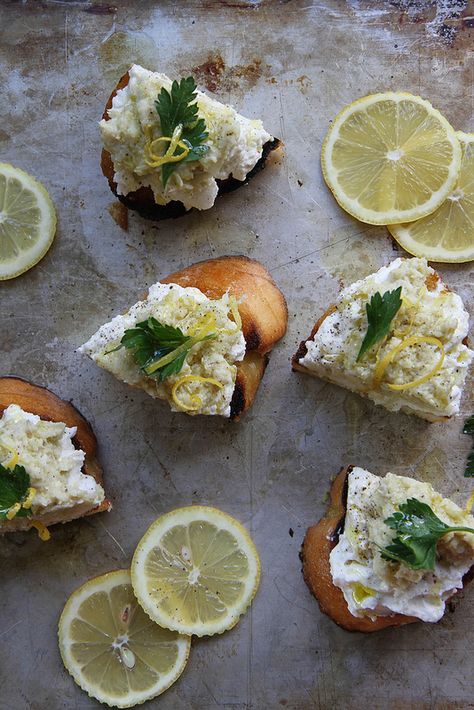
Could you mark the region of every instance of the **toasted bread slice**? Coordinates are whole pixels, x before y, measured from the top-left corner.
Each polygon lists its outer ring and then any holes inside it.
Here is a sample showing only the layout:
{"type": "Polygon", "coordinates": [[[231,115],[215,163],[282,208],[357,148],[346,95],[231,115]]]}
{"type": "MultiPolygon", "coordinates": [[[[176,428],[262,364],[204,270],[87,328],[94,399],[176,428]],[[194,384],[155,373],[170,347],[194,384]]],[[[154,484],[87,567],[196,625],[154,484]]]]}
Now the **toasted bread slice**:
{"type": "MultiPolygon", "coordinates": [[[[309,589],[317,600],[321,611],[330,617],[336,624],[349,631],[357,631],[368,633],[381,630],[393,626],[399,626],[421,621],[415,617],[398,614],[377,617],[374,621],[368,618],[361,618],[351,615],[342,591],[333,583],[329,560],[331,551],[337,544],[344,527],[347,497],[347,478],[353,467],[349,466],[342,469],[333,482],[330,493],[330,503],[325,516],[316,524],[307,530],[300,554],[304,579],[309,589]]],[[[463,578],[464,587],[474,576],[474,565],[463,578]]]]}
{"type": "MultiPolygon", "coordinates": [[[[191,287],[197,288],[210,299],[219,299],[227,292],[238,300],[238,308],[242,323],[242,332],[245,342],[245,355],[242,361],[235,362],[237,370],[235,386],[230,406],[230,418],[236,420],[251,406],[268,361],[268,353],[287,331],[288,313],[285,298],[263,265],[256,261],[244,256],[225,256],[196,263],[159,280],[161,284],[174,283],[184,288],[191,287]]],[[[86,344],[79,349],[94,357],[86,344]]],[[[141,382],[130,385],[142,389],[141,382]]]]}
{"type": "MultiPolygon", "coordinates": [[[[163,206],[156,203],[151,188],[143,187],[126,195],[117,194],[117,185],[114,179],[114,166],[110,153],[103,148],[101,156],[101,168],[104,175],[107,179],[111,190],[127,208],[137,211],[142,217],[157,221],[179,217],[189,212],[181,201],[172,201],[163,206]]],[[[246,184],[265,167],[271,154],[276,158],[281,155],[283,144],[280,140],[276,138],[264,144],[261,157],[243,181],[237,180],[231,174],[226,180],[216,180],[218,187],[218,195],[229,193],[246,184]]],[[[117,92],[127,86],[129,79],[129,72],[123,75],[114,89],[107,102],[102,118],[106,121],[110,119],[108,112],[112,105],[113,99],[117,92]]]]}
{"type": "MultiPolygon", "coordinates": [[[[89,424],[72,404],[63,400],[47,389],[16,377],[0,377],[0,417],[9,405],[16,404],[25,411],[37,415],[43,420],[62,422],[69,427],[77,427],[77,432],[74,438],[74,444],[85,452],[85,458],[83,468],[84,473],[93,477],[98,484],[103,485],[102,469],[97,458],[97,442],[94,434],[89,424]]],[[[54,511],[34,518],[47,526],[65,522],[88,515],[110,510],[111,504],[110,500],[104,499],[101,504],[93,508],[87,503],[54,511]]],[[[31,529],[31,518],[14,518],[12,521],[0,521],[0,533],[31,529]]]]}
{"type": "Polygon", "coordinates": [[[176,283],[184,287],[195,286],[211,299],[221,298],[227,291],[239,300],[239,311],[242,321],[242,329],[246,344],[246,354],[244,360],[237,364],[237,375],[234,393],[231,404],[231,418],[236,419],[251,406],[268,361],[266,355],[286,332],[288,317],[287,305],[283,295],[263,265],[256,261],[244,256],[227,256],[196,263],[161,280],[164,283],[176,283]]]}
{"type": "MultiPolygon", "coordinates": [[[[300,343],[297,351],[292,358],[291,362],[293,371],[299,371],[323,379],[364,396],[374,399],[374,390],[370,382],[365,381],[350,373],[346,373],[321,362],[312,362],[311,369],[299,361],[305,358],[308,351],[307,343],[314,340],[326,319],[330,317],[337,309],[337,303],[331,305],[316,322],[308,338],[300,343]]],[[[452,415],[448,416],[424,409],[420,402],[419,406],[413,401],[404,403],[399,406],[400,411],[412,414],[431,422],[445,421],[450,419],[452,415]]],[[[449,288],[443,282],[438,273],[430,269],[425,280],[426,290],[445,294],[451,293],[449,288]]],[[[391,397],[394,401],[398,395],[387,390],[384,393],[386,400],[391,397]]],[[[467,337],[462,340],[463,346],[469,346],[467,337]]],[[[388,407],[387,403],[378,400],[377,404],[384,404],[388,407]]],[[[399,262],[411,260],[396,259],[399,262]]]]}

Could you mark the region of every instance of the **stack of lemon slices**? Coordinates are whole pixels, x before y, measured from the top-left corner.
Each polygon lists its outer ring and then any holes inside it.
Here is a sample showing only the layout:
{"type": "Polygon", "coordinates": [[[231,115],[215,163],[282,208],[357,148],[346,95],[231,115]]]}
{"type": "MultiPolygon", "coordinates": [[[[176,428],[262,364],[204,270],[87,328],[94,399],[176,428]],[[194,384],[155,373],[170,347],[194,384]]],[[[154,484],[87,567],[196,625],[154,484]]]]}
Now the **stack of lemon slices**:
{"type": "Polygon", "coordinates": [[[135,706],[162,693],[179,678],[185,667],[189,656],[192,634],[199,636],[221,633],[233,627],[249,606],[256,593],[260,578],[260,563],[257,550],[246,530],[237,520],[214,508],[201,506],[192,506],[175,510],[162,516],[152,524],[139,543],[133,557],[131,570],[114,571],[91,580],[74,592],[66,603],[59,622],[59,645],[64,664],[80,687],[92,697],[112,707],[126,708],[135,706]]]}
{"type": "Polygon", "coordinates": [[[364,97],[347,106],[338,114],[323,143],[321,161],[324,178],[340,205],[354,217],[369,224],[386,225],[399,244],[410,253],[437,262],[466,262],[474,259],[474,135],[455,131],[444,117],[425,99],[403,92],[387,92],[364,97]]]}

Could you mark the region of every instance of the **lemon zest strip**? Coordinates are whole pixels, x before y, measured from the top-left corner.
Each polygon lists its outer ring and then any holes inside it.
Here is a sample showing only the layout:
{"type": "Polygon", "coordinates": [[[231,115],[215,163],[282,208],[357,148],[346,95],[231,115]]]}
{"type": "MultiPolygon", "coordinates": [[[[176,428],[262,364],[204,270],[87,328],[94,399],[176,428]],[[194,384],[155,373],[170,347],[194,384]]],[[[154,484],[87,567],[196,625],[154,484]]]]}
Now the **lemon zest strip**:
{"type": "Polygon", "coordinates": [[[190,351],[192,347],[204,340],[205,337],[212,334],[213,328],[212,323],[210,323],[201,328],[191,340],[184,343],[169,353],[147,367],[144,370],[147,375],[151,375],[159,369],[163,367],[178,357],[184,352],[190,351]]]}
{"type": "Polygon", "coordinates": [[[474,490],[473,490],[468,499],[464,511],[468,514],[470,514],[474,505],[474,490]]]}
{"type": "Polygon", "coordinates": [[[13,448],[7,445],[2,443],[0,446],[5,449],[11,454],[11,459],[1,464],[6,468],[13,469],[17,465],[19,458],[18,452],[13,448]]]}
{"type": "Polygon", "coordinates": [[[187,336],[195,336],[203,332],[207,334],[212,331],[216,331],[216,322],[214,313],[210,312],[207,312],[197,320],[195,324],[190,327],[187,332],[187,336]]]}
{"type": "Polygon", "coordinates": [[[51,535],[47,527],[41,522],[37,520],[32,520],[31,524],[38,532],[39,538],[43,541],[47,541],[51,539],[51,535]]]}
{"type": "Polygon", "coordinates": [[[366,586],[359,582],[355,582],[351,585],[352,587],[352,595],[354,600],[356,604],[360,605],[367,599],[376,595],[376,591],[366,586]]]}
{"type": "Polygon", "coordinates": [[[443,364],[445,356],[445,352],[443,344],[438,338],[431,336],[411,336],[404,340],[387,353],[377,365],[374,374],[374,386],[379,387],[386,370],[398,353],[410,346],[424,343],[434,345],[439,348],[441,354],[437,363],[428,373],[410,382],[402,384],[396,384],[386,383],[389,388],[396,391],[401,391],[421,385],[438,373],[443,364]]]}
{"type": "Polygon", "coordinates": [[[180,140],[183,128],[182,125],[178,125],[173,132],[172,137],[162,136],[152,140],[150,130],[147,131],[148,138],[145,144],[145,163],[151,167],[159,167],[165,164],[178,162],[184,160],[188,155],[190,151],[189,147],[184,141],[180,140]],[[167,150],[163,155],[159,155],[154,151],[158,150],[159,143],[169,143],[167,150]],[[179,154],[174,154],[177,147],[181,148],[182,152],[179,154]]]}
{"type": "Polygon", "coordinates": [[[22,503],[22,507],[25,509],[30,509],[32,505],[33,500],[37,492],[37,490],[33,487],[29,487],[27,493],[26,497],[22,503]]]}
{"type": "Polygon", "coordinates": [[[200,376],[188,375],[181,378],[173,385],[171,393],[174,403],[183,410],[190,411],[196,411],[202,403],[202,399],[197,395],[191,395],[191,403],[196,406],[188,406],[177,396],[177,391],[182,385],[192,381],[212,384],[220,389],[221,389],[225,386],[214,378],[208,378],[200,376]]]}
{"type": "Polygon", "coordinates": [[[5,516],[7,520],[12,520],[17,514],[20,510],[22,506],[21,503],[18,502],[8,509],[8,511],[5,516]]]}

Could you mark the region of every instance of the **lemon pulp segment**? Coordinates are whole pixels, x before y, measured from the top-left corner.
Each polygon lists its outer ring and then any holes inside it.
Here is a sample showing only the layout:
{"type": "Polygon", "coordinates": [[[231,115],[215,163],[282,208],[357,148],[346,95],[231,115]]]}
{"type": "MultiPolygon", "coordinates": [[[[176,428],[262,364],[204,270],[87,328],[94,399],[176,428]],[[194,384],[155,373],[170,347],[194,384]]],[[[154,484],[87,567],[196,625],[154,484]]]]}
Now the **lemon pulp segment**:
{"type": "Polygon", "coordinates": [[[411,254],[437,262],[450,262],[459,263],[474,260],[474,134],[457,133],[462,149],[461,168],[454,188],[440,207],[430,215],[411,223],[390,225],[389,230],[398,243],[411,254]]]}
{"type": "Polygon", "coordinates": [[[460,167],[461,149],[455,132],[446,119],[424,99],[407,93],[388,92],[364,97],[344,108],[336,118],[323,143],[321,161],[324,178],[340,205],[348,212],[360,220],[372,224],[388,224],[415,220],[432,212],[445,200],[455,183],[460,167]]]}
{"type": "Polygon", "coordinates": [[[118,570],[89,581],[71,595],[62,613],[59,625],[59,645],[64,664],[75,680],[89,695],[110,706],[124,708],[139,704],[164,692],[181,674],[186,664],[190,648],[190,639],[154,624],[140,607],[134,595],[128,570],[118,570]]]}
{"type": "Polygon", "coordinates": [[[37,180],[27,173],[6,163],[0,163],[0,280],[6,280],[19,275],[33,267],[47,252],[53,241],[56,228],[56,215],[54,206],[45,188],[37,180]]]}
{"type": "Polygon", "coordinates": [[[260,576],[260,564],[257,550],[246,530],[239,522],[217,509],[203,506],[193,506],[173,511],[160,517],[149,529],[138,545],[132,563],[132,581],[135,593],[141,605],[151,618],[161,625],[188,634],[195,634],[199,636],[221,633],[235,625],[250,604],[257,590],[260,576]]]}

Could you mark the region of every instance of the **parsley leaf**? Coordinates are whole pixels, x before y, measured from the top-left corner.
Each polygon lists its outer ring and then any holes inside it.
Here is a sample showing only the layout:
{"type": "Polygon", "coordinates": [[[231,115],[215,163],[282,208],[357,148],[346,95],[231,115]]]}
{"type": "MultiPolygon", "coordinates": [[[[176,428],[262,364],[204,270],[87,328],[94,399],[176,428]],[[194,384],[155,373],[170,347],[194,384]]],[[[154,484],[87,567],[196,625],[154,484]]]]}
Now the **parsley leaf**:
{"type": "Polygon", "coordinates": [[[411,498],[399,506],[399,511],[395,513],[384,521],[390,528],[395,530],[397,534],[391,544],[381,550],[381,555],[383,559],[391,561],[398,561],[413,569],[425,569],[434,570],[436,559],[436,545],[438,540],[448,533],[457,531],[474,533],[474,529],[463,527],[453,527],[449,526],[439,519],[429,505],[415,498],[411,498]]]}
{"type": "Polygon", "coordinates": [[[393,291],[384,293],[382,297],[378,291],[371,298],[370,303],[366,303],[366,309],[368,325],[367,331],[358,354],[356,361],[360,361],[364,354],[389,333],[391,322],[400,308],[402,303],[401,296],[401,286],[393,291]]]}
{"type": "Polygon", "coordinates": [[[214,338],[217,334],[186,336],[179,328],[163,324],[151,316],[145,321],[139,323],[133,328],[126,330],[118,347],[107,353],[114,352],[124,347],[132,351],[133,359],[140,367],[144,374],[161,382],[171,375],[177,373],[182,369],[187,355],[193,346],[200,342],[214,338]]]}
{"type": "MultiPolygon", "coordinates": [[[[23,466],[17,465],[12,469],[7,468],[0,464],[0,520],[5,520],[9,511],[15,504],[20,503],[27,497],[30,484],[30,477],[23,466]]],[[[29,509],[21,508],[14,517],[26,517],[32,513],[29,509]]]]}
{"type": "Polygon", "coordinates": [[[463,433],[469,435],[473,437],[473,446],[471,451],[468,455],[466,466],[464,474],[465,477],[474,477],[474,415],[466,420],[463,429],[463,433]]]}
{"type": "MultiPolygon", "coordinates": [[[[191,76],[177,81],[173,81],[170,93],[163,87],[155,104],[160,120],[163,136],[171,137],[178,126],[182,127],[181,139],[189,149],[189,153],[179,162],[167,163],[161,166],[163,187],[165,187],[169,178],[178,165],[182,163],[199,160],[209,151],[209,145],[202,145],[208,137],[205,120],[198,117],[198,111],[195,79],[191,76]]],[[[185,151],[177,145],[174,154],[179,155],[185,151]]]]}

